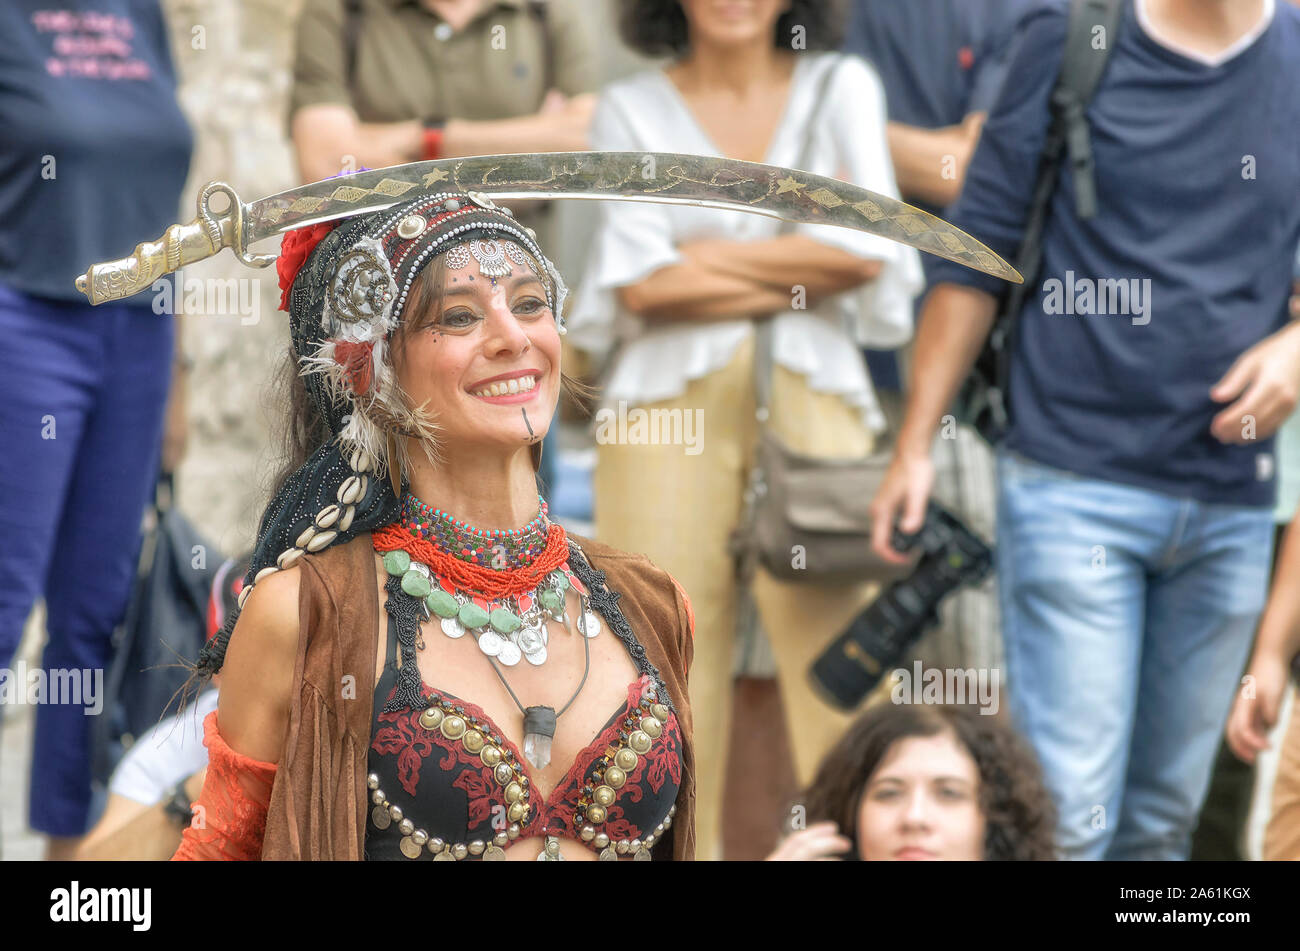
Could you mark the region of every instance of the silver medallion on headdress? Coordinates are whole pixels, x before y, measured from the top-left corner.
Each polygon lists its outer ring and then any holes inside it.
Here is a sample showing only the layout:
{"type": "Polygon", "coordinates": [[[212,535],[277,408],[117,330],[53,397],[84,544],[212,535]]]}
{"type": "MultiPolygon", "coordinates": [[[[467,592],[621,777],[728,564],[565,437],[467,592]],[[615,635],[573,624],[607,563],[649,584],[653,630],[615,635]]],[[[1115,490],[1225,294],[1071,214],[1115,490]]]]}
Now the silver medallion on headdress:
{"type": "Polygon", "coordinates": [[[468,248],[464,245],[459,245],[449,249],[444,255],[446,266],[451,269],[456,270],[461,270],[467,267],[470,261],[470,256],[468,248]]]}
{"type": "Polygon", "coordinates": [[[479,264],[480,272],[487,277],[501,277],[509,275],[512,271],[511,265],[507,262],[503,242],[495,239],[484,240],[476,239],[470,241],[469,248],[470,253],[479,264]]]}
{"type": "Polygon", "coordinates": [[[537,264],[527,252],[516,243],[507,241],[504,245],[504,249],[507,256],[514,263],[527,268],[540,280],[545,280],[537,264]]]}

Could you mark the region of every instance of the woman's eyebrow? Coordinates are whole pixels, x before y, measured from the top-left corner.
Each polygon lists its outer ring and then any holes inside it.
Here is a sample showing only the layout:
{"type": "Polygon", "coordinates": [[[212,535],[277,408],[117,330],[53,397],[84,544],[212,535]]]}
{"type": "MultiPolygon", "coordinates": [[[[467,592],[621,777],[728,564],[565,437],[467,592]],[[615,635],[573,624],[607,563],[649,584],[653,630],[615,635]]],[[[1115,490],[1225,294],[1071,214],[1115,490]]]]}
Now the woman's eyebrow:
{"type": "MultiPolygon", "coordinates": [[[[941,774],[935,776],[927,777],[926,781],[933,783],[950,783],[971,786],[972,782],[958,775],[952,774],[941,774]]],[[[902,783],[906,781],[900,776],[887,775],[872,780],[867,786],[891,783],[902,783]]]]}
{"type": "MultiPolygon", "coordinates": [[[[536,275],[529,273],[514,276],[515,277],[504,282],[507,287],[513,288],[525,283],[532,282],[541,285],[541,282],[536,275]]],[[[443,297],[459,296],[474,293],[474,288],[467,285],[460,285],[462,286],[450,288],[444,291],[443,297]]]]}

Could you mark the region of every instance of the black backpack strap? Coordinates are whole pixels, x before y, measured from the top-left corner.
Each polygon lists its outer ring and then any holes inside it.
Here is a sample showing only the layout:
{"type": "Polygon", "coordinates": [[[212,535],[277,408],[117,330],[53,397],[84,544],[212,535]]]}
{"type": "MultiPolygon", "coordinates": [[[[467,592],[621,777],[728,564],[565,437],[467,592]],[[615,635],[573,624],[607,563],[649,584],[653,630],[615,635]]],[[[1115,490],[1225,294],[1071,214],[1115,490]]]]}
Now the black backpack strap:
{"type": "Polygon", "coordinates": [[[1010,286],[989,342],[996,356],[996,381],[988,396],[991,423],[999,430],[1004,430],[1009,420],[1006,396],[1016,323],[1032,287],[1036,286],[1041,262],[1042,242],[1048,211],[1063,160],[1068,152],[1073,173],[1077,215],[1085,220],[1095,216],[1097,201],[1092,153],[1086,111],[1100,82],[1117,37],[1125,0],[1071,0],[1062,67],[1050,99],[1051,119],[1015,264],[1025,283],[1010,286]]]}
{"type": "Polygon", "coordinates": [[[1082,220],[1090,219],[1096,213],[1096,194],[1089,134],[1085,113],[1101,79],[1117,34],[1124,4],[1122,0],[1072,0],[1062,69],[1052,96],[1052,108],[1055,121],[1059,123],[1074,173],[1077,213],[1082,220]]]}

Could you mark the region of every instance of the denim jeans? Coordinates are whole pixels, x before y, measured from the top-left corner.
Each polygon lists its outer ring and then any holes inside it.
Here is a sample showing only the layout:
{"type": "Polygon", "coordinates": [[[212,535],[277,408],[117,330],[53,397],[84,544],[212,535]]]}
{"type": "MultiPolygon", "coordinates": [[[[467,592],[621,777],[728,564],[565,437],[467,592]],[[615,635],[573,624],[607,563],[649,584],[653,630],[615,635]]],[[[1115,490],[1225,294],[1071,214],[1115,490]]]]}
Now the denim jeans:
{"type": "Polygon", "coordinates": [[[998,572],[1011,714],[1037,754],[1059,812],[1058,841],[1065,859],[1186,859],[1225,721],[1266,596],[1273,534],[1271,509],[1208,504],[1056,470],[1004,451],[999,455],[998,572]]]}
{"type": "MultiPolygon", "coordinates": [[[[98,306],[36,298],[0,284],[0,337],[6,341],[6,368],[0,375],[0,632],[0,667],[9,667],[34,601],[46,598],[48,641],[40,661],[43,671],[100,671],[100,684],[112,655],[111,632],[123,616],[136,569],[142,515],[158,475],[163,420],[170,380],[175,317],[154,314],[148,305],[113,303],[98,306]]],[[[30,826],[38,832],[65,837],[84,834],[91,811],[90,718],[81,704],[46,702],[36,707],[30,783],[30,826]]]]}

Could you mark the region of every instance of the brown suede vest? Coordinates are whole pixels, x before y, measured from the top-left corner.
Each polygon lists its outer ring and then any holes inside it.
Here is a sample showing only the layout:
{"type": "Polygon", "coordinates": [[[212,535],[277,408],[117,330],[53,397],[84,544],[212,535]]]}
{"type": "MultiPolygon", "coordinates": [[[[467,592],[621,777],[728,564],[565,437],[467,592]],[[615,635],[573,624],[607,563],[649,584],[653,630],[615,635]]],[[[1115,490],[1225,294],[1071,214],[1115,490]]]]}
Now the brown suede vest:
{"type": "MultiPolygon", "coordinates": [[[[368,749],[370,745],[374,670],[379,640],[379,603],[370,535],[366,534],[350,542],[301,559],[300,630],[289,723],[268,810],[262,856],[264,860],[362,860],[369,800],[366,785],[368,749]]],[[[686,676],[694,653],[689,606],[672,578],[641,555],[629,554],[574,535],[594,569],[605,572],[607,587],[622,595],[617,604],[670,694],[682,732],[682,777],[672,834],[674,860],[694,859],[694,778],[693,729],[686,676]]]]}

